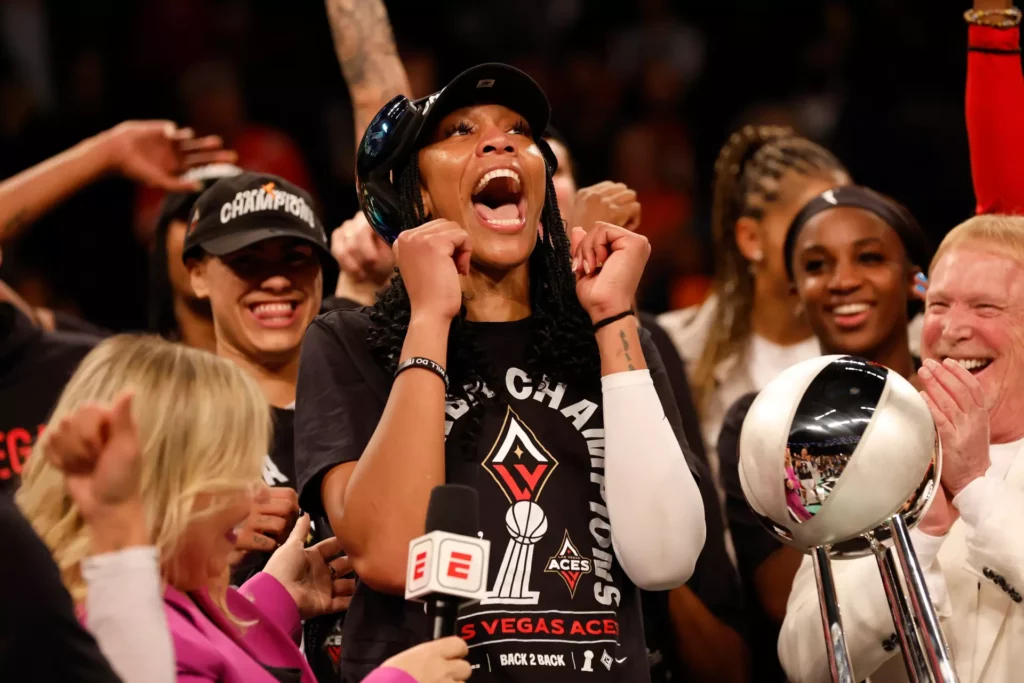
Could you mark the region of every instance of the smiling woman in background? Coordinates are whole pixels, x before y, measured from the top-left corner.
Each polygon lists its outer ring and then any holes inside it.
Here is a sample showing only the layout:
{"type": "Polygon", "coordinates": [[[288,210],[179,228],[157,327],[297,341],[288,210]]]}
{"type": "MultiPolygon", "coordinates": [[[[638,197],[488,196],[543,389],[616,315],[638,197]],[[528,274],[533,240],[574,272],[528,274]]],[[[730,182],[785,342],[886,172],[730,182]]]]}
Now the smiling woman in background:
{"type": "MultiPolygon", "coordinates": [[[[911,214],[902,206],[864,187],[847,186],[828,190],[810,201],[794,218],[783,241],[784,266],[824,354],[856,355],[887,366],[916,384],[917,359],[912,355],[908,330],[909,310],[918,298],[920,264],[929,262],[929,248],[925,235],[911,214]]],[[[727,494],[726,511],[737,554],[738,565],[752,611],[761,617],[761,641],[775,643],[794,578],[803,554],[778,542],[761,524],[747,505],[738,475],[739,437],[744,419],[757,394],[751,393],[738,400],[728,411],[719,440],[723,482],[727,494]]],[[[915,531],[915,544],[923,559],[929,559],[926,542],[919,542],[919,530],[928,526],[924,521],[915,531]]],[[[789,482],[795,494],[799,485],[795,477],[789,482]]]]}

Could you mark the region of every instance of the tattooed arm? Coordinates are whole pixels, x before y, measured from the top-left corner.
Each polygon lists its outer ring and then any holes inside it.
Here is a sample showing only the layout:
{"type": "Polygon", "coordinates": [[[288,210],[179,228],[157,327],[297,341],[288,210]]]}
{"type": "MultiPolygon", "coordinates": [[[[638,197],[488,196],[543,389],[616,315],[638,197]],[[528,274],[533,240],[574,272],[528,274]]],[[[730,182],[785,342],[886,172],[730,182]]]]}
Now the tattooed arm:
{"type": "Polygon", "coordinates": [[[363,134],[373,117],[390,99],[399,94],[412,96],[408,78],[399,56],[383,0],[325,0],[337,56],[353,102],[356,145],[360,142],[363,134]]]}

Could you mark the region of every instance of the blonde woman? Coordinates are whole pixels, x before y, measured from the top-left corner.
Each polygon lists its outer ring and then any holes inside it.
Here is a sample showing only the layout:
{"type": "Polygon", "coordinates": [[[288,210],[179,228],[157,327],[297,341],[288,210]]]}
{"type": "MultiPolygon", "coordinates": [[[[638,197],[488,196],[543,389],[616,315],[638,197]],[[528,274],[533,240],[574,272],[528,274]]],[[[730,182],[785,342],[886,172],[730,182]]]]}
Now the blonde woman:
{"type": "MultiPolygon", "coordinates": [[[[204,352],[150,338],[123,336],[106,340],[87,356],[65,389],[39,445],[43,452],[59,450],[65,462],[102,450],[134,443],[141,453],[142,500],[151,538],[157,548],[165,589],[163,602],[176,649],[178,681],[277,681],[284,670],[293,672],[292,680],[314,681],[293,639],[299,632],[300,618],[326,613],[335,608],[331,572],[325,560],[340,550],[331,541],[304,551],[302,541],[309,522],[302,523],[264,571],[237,591],[227,588],[228,559],[234,547],[235,530],[248,516],[270,434],[269,413],[258,387],[231,364],[204,352]],[[135,392],[131,418],[102,426],[93,418],[99,404],[110,402],[126,389],[135,392]]],[[[17,502],[53,554],[65,584],[80,607],[85,594],[82,567],[91,546],[82,510],[89,507],[88,492],[46,458],[32,458],[17,502]]]]}

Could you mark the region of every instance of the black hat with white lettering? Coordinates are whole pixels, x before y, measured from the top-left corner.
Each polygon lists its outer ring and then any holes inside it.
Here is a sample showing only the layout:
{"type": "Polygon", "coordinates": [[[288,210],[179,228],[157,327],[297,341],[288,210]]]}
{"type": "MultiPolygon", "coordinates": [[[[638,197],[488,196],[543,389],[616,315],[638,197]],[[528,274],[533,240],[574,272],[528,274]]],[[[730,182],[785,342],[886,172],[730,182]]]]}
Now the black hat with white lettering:
{"type": "Polygon", "coordinates": [[[184,243],[183,260],[200,257],[202,251],[218,256],[225,255],[264,240],[280,237],[290,237],[307,242],[314,246],[326,268],[336,263],[330,253],[328,238],[321,222],[315,213],[312,197],[299,187],[275,175],[250,172],[244,172],[238,175],[220,179],[205,191],[195,202],[184,243]]]}

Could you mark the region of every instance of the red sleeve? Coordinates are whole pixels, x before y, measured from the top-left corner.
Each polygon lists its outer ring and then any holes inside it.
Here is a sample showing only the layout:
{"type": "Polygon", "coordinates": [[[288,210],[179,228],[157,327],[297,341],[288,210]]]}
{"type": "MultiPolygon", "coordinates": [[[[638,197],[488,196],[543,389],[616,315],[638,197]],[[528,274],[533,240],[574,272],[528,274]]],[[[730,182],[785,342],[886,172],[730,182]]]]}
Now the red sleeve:
{"type": "Polygon", "coordinates": [[[1019,125],[1024,113],[1024,79],[1021,66],[1019,28],[1005,29],[971,25],[969,32],[968,69],[966,89],[966,116],[973,183],[977,202],[976,213],[1024,213],[1024,126],[1019,125]],[[1006,53],[979,51],[984,50],[1013,50],[1006,53]]]}

